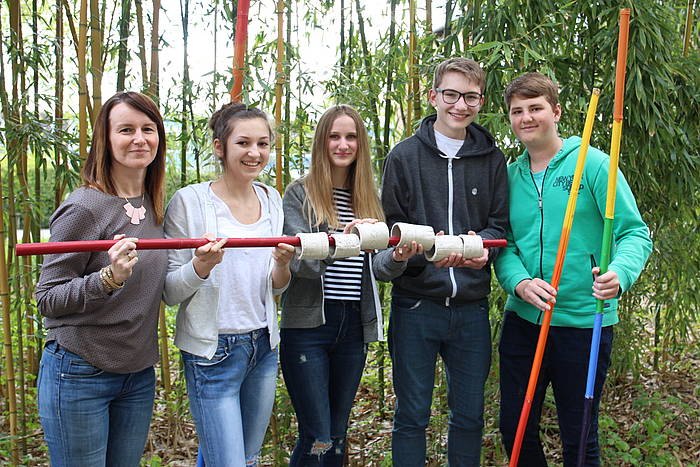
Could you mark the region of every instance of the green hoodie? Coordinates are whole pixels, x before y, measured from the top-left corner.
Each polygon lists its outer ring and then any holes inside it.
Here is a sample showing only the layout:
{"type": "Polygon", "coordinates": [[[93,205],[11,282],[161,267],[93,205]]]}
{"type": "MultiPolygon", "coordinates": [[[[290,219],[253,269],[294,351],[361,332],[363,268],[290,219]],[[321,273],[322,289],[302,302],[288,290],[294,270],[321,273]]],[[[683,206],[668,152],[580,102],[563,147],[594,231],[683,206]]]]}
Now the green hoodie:
{"type": "MultiPolygon", "coordinates": [[[[508,167],[510,207],[510,226],[507,232],[508,247],[502,250],[495,263],[496,274],[500,283],[509,295],[506,305],[507,310],[515,311],[520,317],[534,323],[541,322],[541,311],[515,295],[515,286],[523,280],[538,277],[550,283],[581,141],[580,137],[569,137],[545,170],[541,198],[531,173],[529,155],[526,151],[508,167]]],[[[609,166],[609,156],[598,149],[589,147],[582,179],[551,325],[584,328],[591,328],[593,324],[596,300],[592,295],[592,263],[599,264],[603,230],[609,166]]],[[[651,251],[652,245],[648,228],[641,218],[633,195],[622,173],[618,172],[612,251],[609,269],[618,273],[621,291],[628,290],[640,274],[651,251]]],[[[604,327],[617,323],[617,298],[606,302],[603,323],[604,327]]]]}

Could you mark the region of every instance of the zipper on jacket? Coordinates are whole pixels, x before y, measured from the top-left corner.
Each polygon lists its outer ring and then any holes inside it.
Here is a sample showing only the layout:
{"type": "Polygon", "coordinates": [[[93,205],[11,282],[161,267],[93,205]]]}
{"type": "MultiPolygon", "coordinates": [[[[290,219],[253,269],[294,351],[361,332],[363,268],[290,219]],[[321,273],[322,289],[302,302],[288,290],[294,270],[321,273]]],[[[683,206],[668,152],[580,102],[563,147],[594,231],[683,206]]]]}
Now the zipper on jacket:
{"type": "Polygon", "coordinates": [[[543,207],[543,197],[544,183],[548,169],[547,167],[544,172],[542,182],[542,190],[538,187],[531,169],[529,171],[533,184],[537,192],[538,196],[538,207],[540,215],[539,243],[540,249],[539,261],[540,277],[542,279],[544,279],[543,270],[543,226],[544,222],[543,207]]]}
{"type": "MultiPolygon", "coordinates": [[[[453,179],[452,164],[453,158],[448,158],[448,229],[448,234],[453,236],[453,179]]],[[[457,286],[454,274],[454,268],[450,267],[449,270],[449,274],[452,287],[452,293],[450,297],[446,297],[445,306],[450,306],[450,298],[454,298],[457,293],[457,286]]]]}

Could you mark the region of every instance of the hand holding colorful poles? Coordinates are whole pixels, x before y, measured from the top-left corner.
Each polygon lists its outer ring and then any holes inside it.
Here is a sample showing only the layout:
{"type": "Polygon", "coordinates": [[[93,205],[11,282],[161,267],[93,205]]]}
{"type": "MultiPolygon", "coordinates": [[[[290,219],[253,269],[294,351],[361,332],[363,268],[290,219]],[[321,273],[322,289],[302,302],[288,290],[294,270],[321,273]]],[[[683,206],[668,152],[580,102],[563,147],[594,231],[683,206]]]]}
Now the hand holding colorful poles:
{"type": "MultiPolygon", "coordinates": [[[[86,252],[107,251],[118,240],[92,240],[88,241],[49,242],[17,244],[15,248],[17,256],[63,253],[86,252]]],[[[197,248],[209,242],[205,237],[195,239],[139,239],[136,245],[136,250],[161,249],[174,249],[197,248]]],[[[301,245],[300,237],[265,237],[263,238],[229,238],[224,246],[228,248],[235,247],[274,247],[281,243],[297,246],[301,245]]],[[[501,247],[506,247],[506,239],[483,239],[484,248],[501,247]]],[[[389,237],[389,247],[399,244],[400,237],[389,237]]],[[[334,246],[334,239],[329,236],[329,245],[334,246]]]]}
{"type": "MultiPolygon", "coordinates": [[[[618,48],[616,67],[616,73],[614,107],[610,156],[610,164],[608,180],[605,217],[601,251],[600,274],[607,272],[609,265],[614,219],[618,165],[620,148],[623,117],[624,87],[627,56],[630,9],[620,9],[618,48]]],[[[596,304],[596,312],[592,336],[582,422],[582,427],[577,460],[577,466],[584,466],[587,441],[590,426],[596,376],[604,307],[604,300],[598,300],[596,304]]]]}
{"type": "MultiPolygon", "coordinates": [[[[560,280],[572,225],[579,189],[591,136],[600,90],[594,87],[590,100],[572,185],[566,209],[551,281],[551,285],[558,290],[560,280]]],[[[548,335],[554,304],[549,301],[549,309],[544,312],[531,372],[511,454],[509,467],[517,467],[521,447],[527,423],[533,400],[548,335]]]]}

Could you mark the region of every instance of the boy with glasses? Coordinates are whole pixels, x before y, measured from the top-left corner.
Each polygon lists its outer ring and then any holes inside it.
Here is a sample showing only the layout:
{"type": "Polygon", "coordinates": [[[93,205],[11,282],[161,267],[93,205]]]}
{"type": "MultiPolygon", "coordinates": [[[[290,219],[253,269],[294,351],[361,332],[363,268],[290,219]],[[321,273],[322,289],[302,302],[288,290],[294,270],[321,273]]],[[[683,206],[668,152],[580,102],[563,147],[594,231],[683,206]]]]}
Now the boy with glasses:
{"type": "MultiPolygon", "coordinates": [[[[401,467],[424,466],[426,458],[425,431],[429,422],[436,363],[439,354],[443,359],[447,375],[449,412],[448,459],[450,466],[473,466],[479,464],[483,426],[484,384],[489,371],[491,350],[488,299],[490,288],[490,263],[497,251],[484,249],[480,258],[466,259],[456,252],[436,263],[428,263],[416,243],[382,251],[375,259],[375,273],[380,280],[393,280],[391,316],[389,330],[389,347],[393,364],[393,378],[396,400],[392,445],[393,464],[401,467]]],[[[426,225],[450,235],[477,234],[486,239],[503,238],[507,224],[508,200],[505,160],[489,132],[473,122],[484,102],[485,73],[475,61],[461,57],[446,60],[437,67],[428,98],[437,113],[423,119],[416,133],[393,148],[386,160],[383,182],[382,201],[388,224],[403,222],[426,225]]]]}
{"type": "Polygon", "coordinates": [[[560,138],[557,129],[562,110],[558,102],[558,87],[547,77],[538,73],[526,73],[509,84],[504,93],[513,132],[525,147],[525,151],[508,169],[510,192],[510,222],[507,247],[502,250],[495,264],[497,278],[508,295],[499,349],[501,406],[500,427],[507,452],[511,453],[535,352],[543,313],[556,298],[546,349],[521,450],[519,466],[547,467],[539,435],[539,420],[547,386],[552,384],[559,424],[565,466],[576,466],[581,428],[591,338],[597,299],[608,300],[605,305],[595,385],[591,425],[587,441],[585,466],[596,466],[600,464],[597,434],[597,414],[603,384],[609,367],[613,336],[612,325],[618,322],[617,299],[621,292],[628,290],[640,274],[651,251],[649,232],[638,211],[634,197],[623,175],[618,172],[613,238],[613,250],[608,271],[600,276],[596,265],[600,258],[610,156],[593,147],[589,148],[577,200],[576,211],[558,292],[550,284],[563,221],[581,141],[579,137],[560,138]]]}

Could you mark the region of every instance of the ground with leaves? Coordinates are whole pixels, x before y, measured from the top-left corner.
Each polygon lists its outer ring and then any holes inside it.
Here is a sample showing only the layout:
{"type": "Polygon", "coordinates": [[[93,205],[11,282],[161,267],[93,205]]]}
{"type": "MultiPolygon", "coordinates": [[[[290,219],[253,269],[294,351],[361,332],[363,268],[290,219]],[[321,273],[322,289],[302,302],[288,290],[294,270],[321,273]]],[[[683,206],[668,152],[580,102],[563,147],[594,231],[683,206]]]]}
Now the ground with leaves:
{"type": "MultiPolygon", "coordinates": [[[[636,382],[631,380],[607,381],[600,416],[600,437],[603,453],[603,465],[616,466],[696,466],[700,464],[700,395],[700,345],[689,348],[673,367],[656,371],[649,369],[636,382]]],[[[386,389],[383,415],[379,404],[376,376],[376,360],[371,360],[368,365],[369,369],[360,389],[351,419],[352,423],[349,434],[349,466],[390,466],[391,413],[394,397],[389,383],[386,389]]],[[[171,431],[162,406],[154,419],[153,432],[146,457],[152,459],[146,465],[192,466],[196,457],[196,445],[191,423],[175,423],[176,431],[171,431]]],[[[271,429],[266,443],[264,465],[274,466],[284,465],[294,442],[293,418],[286,393],[281,383],[275,412],[276,424],[271,429]],[[272,438],[273,428],[281,443],[276,450],[272,438]]],[[[486,466],[499,466],[507,464],[497,427],[498,405],[496,366],[496,361],[487,387],[486,424],[482,464],[486,466]]],[[[428,443],[430,455],[429,466],[445,465],[446,439],[446,401],[442,387],[438,385],[428,443]]],[[[551,465],[560,465],[562,461],[560,452],[556,416],[550,392],[543,412],[544,442],[551,465]]]]}
{"type": "MultiPolygon", "coordinates": [[[[675,363],[663,369],[646,368],[635,382],[632,378],[607,381],[601,407],[600,434],[604,466],[700,466],[700,380],[700,344],[687,347],[684,354],[674,359],[675,363]]],[[[382,385],[379,378],[378,352],[376,346],[370,358],[351,418],[348,461],[350,466],[390,466],[391,417],[394,398],[390,382],[389,358],[386,359],[385,397],[380,399],[382,385]]],[[[167,400],[160,389],[151,431],[142,466],[191,466],[195,464],[197,449],[196,435],[187,411],[186,397],[181,379],[175,379],[176,383],[167,400]]],[[[294,443],[295,429],[293,413],[281,377],[275,411],[263,452],[263,466],[285,466],[294,443]]],[[[483,466],[503,466],[507,464],[497,427],[498,404],[496,359],[487,385],[483,466]]],[[[447,412],[443,372],[438,369],[433,416],[428,437],[429,466],[445,465],[447,412]]],[[[551,465],[562,465],[554,407],[550,392],[543,410],[543,441],[551,465]]],[[[34,430],[25,438],[28,454],[24,460],[23,465],[48,465],[46,450],[36,418],[32,413],[34,430]]],[[[7,446],[5,442],[0,449],[0,463],[8,463],[7,446]]]]}

